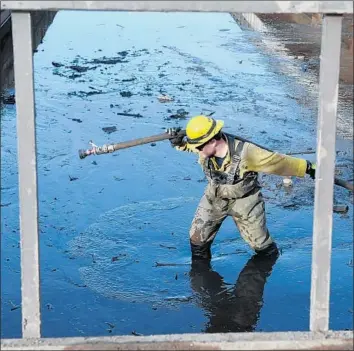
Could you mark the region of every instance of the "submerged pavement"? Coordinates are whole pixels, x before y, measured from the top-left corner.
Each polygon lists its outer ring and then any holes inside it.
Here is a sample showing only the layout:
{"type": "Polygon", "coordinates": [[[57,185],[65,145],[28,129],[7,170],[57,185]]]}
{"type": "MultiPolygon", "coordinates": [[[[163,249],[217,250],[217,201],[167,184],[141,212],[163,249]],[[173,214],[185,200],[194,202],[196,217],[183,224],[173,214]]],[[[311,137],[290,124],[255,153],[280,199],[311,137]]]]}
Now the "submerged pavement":
{"type": "MultiPolygon", "coordinates": [[[[175,151],[167,141],[145,145],[111,154],[78,159],[78,149],[88,147],[89,139],[99,145],[159,134],[167,127],[184,126],[190,116],[214,112],[214,117],[225,120],[226,130],[284,153],[314,149],[316,144],[316,103],[304,84],[298,84],[298,76],[288,73],[300,68],[293,60],[267,55],[258,44],[258,33],[242,31],[229,14],[64,12],[58,13],[34,57],[36,98],[41,269],[42,333],[44,337],[175,333],[254,330],[267,331],[309,330],[309,315],[314,184],[311,179],[294,179],[293,189],[282,188],[282,177],[259,175],[264,188],[269,229],[282,251],[270,276],[253,286],[255,275],[251,274],[237,283],[241,271],[249,266],[252,253],[240,237],[231,219],[225,221],[213,245],[212,271],[206,270],[207,279],[196,279],[191,270],[188,233],[190,224],[206,183],[195,156],[175,151]],[[158,101],[163,94],[171,98],[170,102],[158,101]],[[242,292],[247,292],[249,299],[243,300],[242,292]]],[[[21,332],[18,196],[15,105],[2,105],[1,113],[1,287],[1,337],[19,337],[21,332]]],[[[347,190],[335,187],[335,202],[351,205],[347,214],[334,214],[330,329],[353,329],[352,282],[353,208],[351,195],[347,190]]],[[[351,141],[338,140],[337,175],[349,180],[353,170],[351,141]]],[[[313,161],[315,155],[305,155],[313,161]]]]}

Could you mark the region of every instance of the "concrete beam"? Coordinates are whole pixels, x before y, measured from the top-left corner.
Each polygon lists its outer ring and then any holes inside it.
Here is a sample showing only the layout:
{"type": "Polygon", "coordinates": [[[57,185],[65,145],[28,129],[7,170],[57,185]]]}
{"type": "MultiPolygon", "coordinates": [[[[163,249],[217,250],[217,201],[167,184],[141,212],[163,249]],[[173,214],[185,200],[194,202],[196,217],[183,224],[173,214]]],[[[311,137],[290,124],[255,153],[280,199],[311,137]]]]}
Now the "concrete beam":
{"type": "Polygon", "coordinates": [[[330,276],[331,262],[333,213],[333,204],[335,157],[336,127],[340,58],[342,16],[325,16],[323,21],[322,32],[319,91],[319,102],[317,132],[317,148],[314,219],[312,258],[311,301],[310,316],[310,331],[327,331],[329,327],[330,276]]]}
{"type": "Polygon", "coordinates": [[[336,331],[338,332],[316,333],[307,332],[257,333],[189,334],[155,335],[149,336],[126,336],[75,338],[35,339],[9,339],[1,341],[1,350],[316,350],[353,350],[353,331],[336,331]]]}
{"type": "Polygon", "coordinates": [[[36,338],[40,337],[40,284],[39,261],[38,214],[37,172],[34,91],[32,30],[31,21],[31,13],[12,13],[15,83],[16,97],[17,129],[19,184],[20,217],[21,251],[21,279],[22,301],[22,331],[23,337],[31,337],[36,338]]]}
{"type": "Polygon", "coordinates": [[[94,10],[143,11],[182,11],[221,12],[268,13],[353,13],[353,5],[352,1],[1,1],[2,9],[31,11],[32,10],[94,10]]]}

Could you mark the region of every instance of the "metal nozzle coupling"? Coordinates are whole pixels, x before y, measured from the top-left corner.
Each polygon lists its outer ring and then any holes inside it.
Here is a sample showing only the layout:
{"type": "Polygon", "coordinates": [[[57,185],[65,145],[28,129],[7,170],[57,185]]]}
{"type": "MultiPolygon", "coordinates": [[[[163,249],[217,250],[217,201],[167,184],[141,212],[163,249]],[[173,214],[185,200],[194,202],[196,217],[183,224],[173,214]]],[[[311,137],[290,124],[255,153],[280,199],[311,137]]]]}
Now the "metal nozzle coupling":
{"type": "Polygon", "coordinates": [[[79,155],[80,159],[84,159],[87,155],[86,150],[82,149],[79,150],[79,155]]]}

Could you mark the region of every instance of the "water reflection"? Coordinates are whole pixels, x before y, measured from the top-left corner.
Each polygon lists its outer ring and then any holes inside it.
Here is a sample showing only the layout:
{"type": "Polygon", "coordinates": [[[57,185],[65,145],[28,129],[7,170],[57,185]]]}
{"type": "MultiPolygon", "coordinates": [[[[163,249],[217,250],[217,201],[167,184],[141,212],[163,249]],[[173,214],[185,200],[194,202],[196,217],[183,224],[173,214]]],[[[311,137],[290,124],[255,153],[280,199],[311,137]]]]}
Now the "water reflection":
{"type": "Polygon", "coordinates": [[[234,285],[225,283],[223,278],[220,274],[213,270],[209,260],[200,260],[192,262],[190,274],[190,280],[191,286],[196,294],[198,304],[204,309],[205,313],[209,320],[206,324],[204,332],[212,333],[231,332],[250,332],[255,330],[263,303],[263,295],[265,284],[272,271],[273,267],[277,260],[278,256],[278,251],[268,255],[262,255],[256,254],[250,258],[240,273],[236,282],[234,285]]]}

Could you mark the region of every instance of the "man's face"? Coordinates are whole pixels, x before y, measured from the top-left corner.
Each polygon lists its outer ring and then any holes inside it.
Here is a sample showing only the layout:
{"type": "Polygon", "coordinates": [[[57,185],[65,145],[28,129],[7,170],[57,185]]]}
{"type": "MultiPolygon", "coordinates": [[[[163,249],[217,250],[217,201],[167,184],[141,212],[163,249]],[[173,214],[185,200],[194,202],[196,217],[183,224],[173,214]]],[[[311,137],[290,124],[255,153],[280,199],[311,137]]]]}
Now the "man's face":
{"type": "Polygon", "coordinates": [[[215,139],[213,139],[202,145],[197,148],[200,154],[205,158],[211,157],[215,155],[215,146],[216,142],[215,139]]]}

